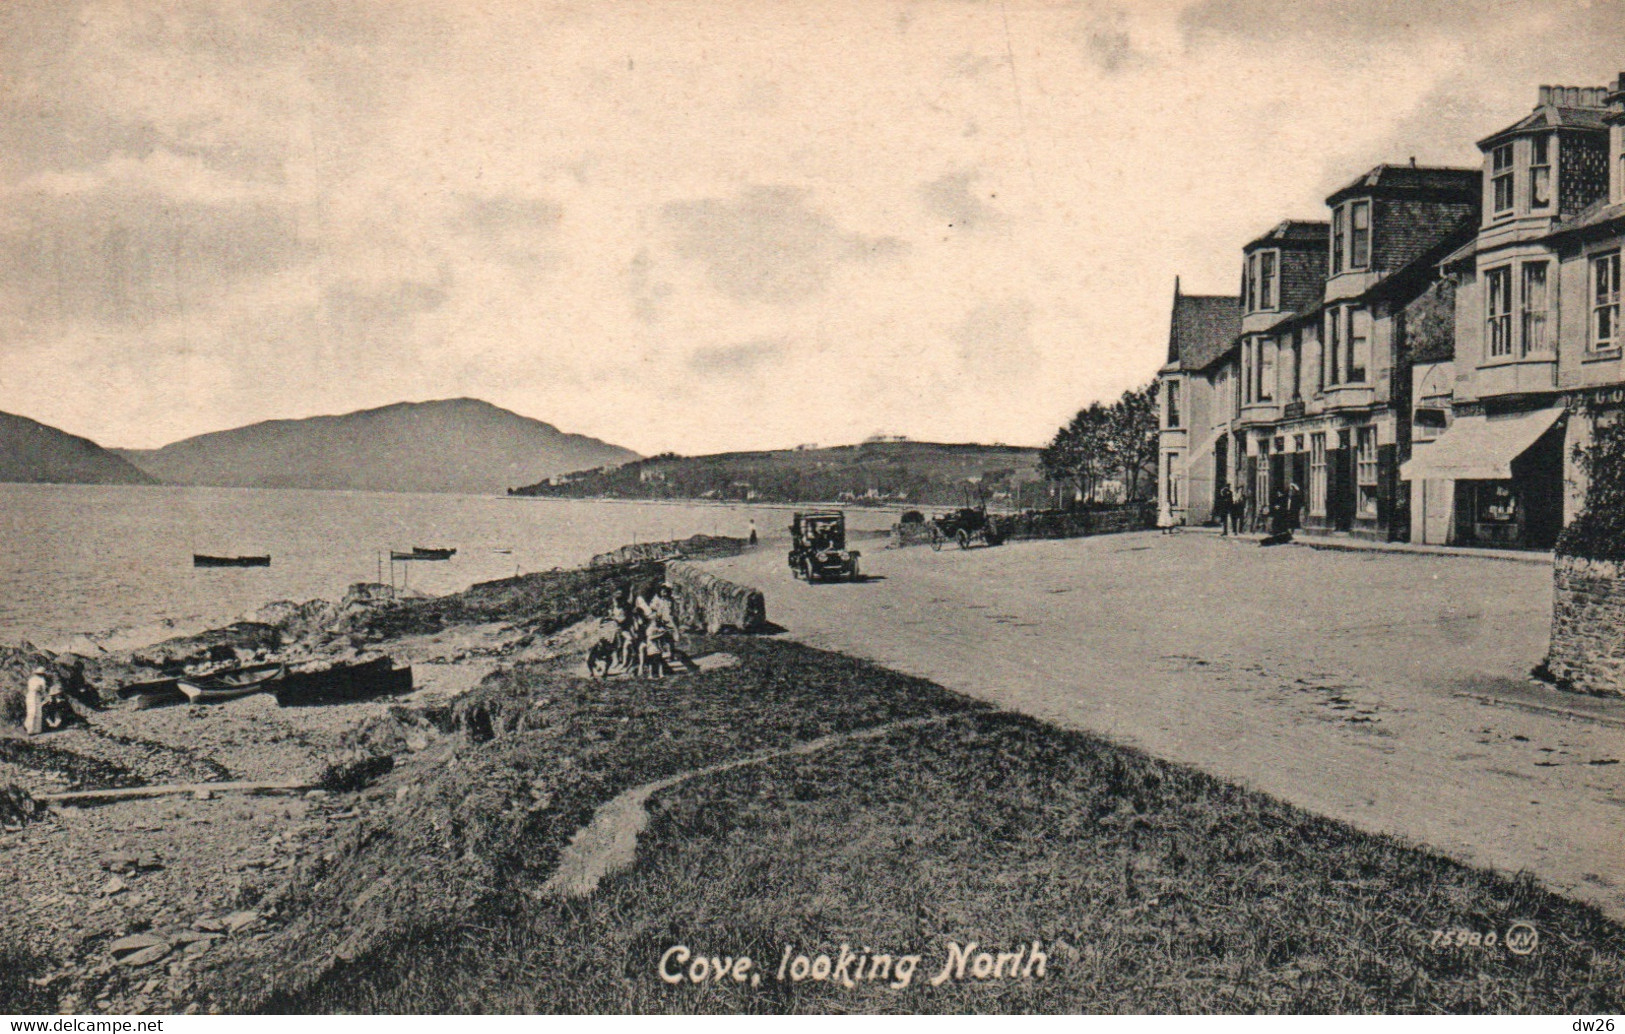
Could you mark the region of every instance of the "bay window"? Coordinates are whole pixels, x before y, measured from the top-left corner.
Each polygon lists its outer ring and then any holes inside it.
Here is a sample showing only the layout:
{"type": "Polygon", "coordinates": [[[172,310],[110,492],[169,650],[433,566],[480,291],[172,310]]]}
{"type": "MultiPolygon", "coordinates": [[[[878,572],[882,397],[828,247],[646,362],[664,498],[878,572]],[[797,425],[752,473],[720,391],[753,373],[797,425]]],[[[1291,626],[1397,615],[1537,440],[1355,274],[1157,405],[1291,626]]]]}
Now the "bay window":
{"type": "Polygon", "coordinates": [[[1514,203],[1514,177],[1513,144],[1507,143],[1492,149],[1492,212],[1497,215],[1510,214],[1514,203]]]}
{"type": "Polygon", "coordinates": [[[1486,337],[1488,344],[1488,354],[1491,358],[1506,357],[1512,355],[1511,292],[1511,267],[1507,266],[1485,271],[1486,297],[1486,337]]]}
{"type": "Polygon", "coordinates": [[[1359,491],[1358,512],[1361,517],[1374,518],[1378,516],[1378,457],[1376,428],[1371,426],[1357,428],[1356,447],[1356,479],[1359,491]]]}
{"type": "Polygon", "coordinates": [[[1546,209],[1551,206],[1551,175],[1552,171],[1551,152],[1552,134],[1541,134],[1530,139],[1531,153],[1529,195],[1529,205],[1532,210],[1546,209]]]}
{"type": "Polygon", "coordinates": [[[1327,511],[1327,496],[1328,476],[1326,442],[1326,434],[1321,432],[1310,434],[1310,450],[1308,511],[1311,516],[1324,517],[1327,511]]]}
{"type": "Polygon", "coordinates": [[[1258,365],[1259,379],[1257,398],[1261,401],[1273,401],[1275,392],[1277,345],[1273,338],[1259,340],[1260,356],[1258,365]]]}
{"type": "Polygon", "coordinates": [[[1327,310],[1325,323],[1326,345],[1324,352],[1324,383],[1328,386],[1334,386],[1342,383],[1342,366],[1344,361],[1342,347],[1342,308],[1332,307],[1327,310]]]}
{"type": "Polygon", "coordinates": [[[1266,251],[1258,254],[1259,266],[1259,283],[1258,308],[1264,310],[1274,310],[1277,306],[1276,296],[1277,264],[1278,252],[1266,251]]]}
{"type": "Polygon", "coordinates": [[[1371,258],[1370,201],[1358,201],[1350,204],[1350,239],[1351,251],[1349,268],[1357,270],[1369,268],[1371,258]]]}
{"type": "Polygon", "coordinates": [[[1332,212],[1331,245],[1331,274],[1335,275],[1343,271],[1344,265],[1344,254],[1346,233],[1345,226],[1345,220],[1346,208],[1338,205],[1332,212]]]}
{"type": "Polygon", "coordinates": [[[1619,319],[1620,315],[1620,251],[1594,256],[1591,261],[1591,301],[1592,309],[1590,347],[1592,351],[1603,351],[1620,347],[1619,319]]]}
{"type": "Polygon", "coordinates": [[[1370,312],[1366,308],[1350,307],[1346,309],[1348,316],[1348,326],[1347,347],[1349,358],[1349,367],[1347,380],[1351,383],[1362,383],[1366,381],[1371,362],[1371,338],[1372,322],[1370,312]]]}
{"type": "Polygon", "coordinates": [[[1544,262],[1527,262],[1522,267],[1520,294],[1521,354],[1525,356],[1548,351],[1550,347],[1546,335],[1548,289],[1547,282],[1548,264],[1544,262]]]}

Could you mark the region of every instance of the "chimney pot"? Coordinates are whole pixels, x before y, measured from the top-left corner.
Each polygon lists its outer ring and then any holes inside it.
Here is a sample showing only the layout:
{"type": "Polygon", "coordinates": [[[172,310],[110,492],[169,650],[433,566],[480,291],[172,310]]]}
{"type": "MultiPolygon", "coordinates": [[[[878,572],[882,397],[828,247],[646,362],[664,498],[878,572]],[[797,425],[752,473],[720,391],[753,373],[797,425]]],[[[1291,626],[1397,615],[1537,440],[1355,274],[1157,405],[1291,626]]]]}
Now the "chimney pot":
{"type": "Polygon", "coordinates": [[[1546,85],[1539,86],[1538,97],[1538,105],[1543,106],[1552,103],[1552,97],[1553,87],[1546,85]]]}

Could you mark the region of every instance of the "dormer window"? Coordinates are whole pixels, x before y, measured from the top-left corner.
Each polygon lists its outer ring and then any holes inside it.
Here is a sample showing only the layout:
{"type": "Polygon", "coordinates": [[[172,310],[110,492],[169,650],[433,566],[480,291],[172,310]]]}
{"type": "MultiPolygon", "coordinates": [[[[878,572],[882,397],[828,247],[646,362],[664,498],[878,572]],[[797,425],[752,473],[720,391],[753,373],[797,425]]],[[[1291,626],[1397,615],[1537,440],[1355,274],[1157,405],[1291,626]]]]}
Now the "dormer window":
{"type": "Polygon", "coordinates": [[[1511,142],[1495,147],[1492,152],[1492,211],[1497,215],[1510,214],[1514,205],[1514,169],[1513,146],[1511,142]]]}
{"type": "Polygon", "coordinates": [[[1552,203],[1552,168],[1551,157],[1552,133],[1531,137],[1531,151],[1529,202],[1531,210],[1538,210],[1550,207],[1552,203]]]}
{"type": "Polygon", "coordinates": [[[1351,269],[1364,269],[1370,266],[1371,238],[1370,215],[1370,201],[1357,201],[1350,204],[1351,252],[1349,265],[1351,269]]]}
{"type": "Polygon", "coordinates": [[[1331,234],[1331,272],[1334,276],[1342,272],[1344,268],[1344,255],[1346,235],[1345,207],[1339,206],[1333,210],[1331,234]]]}

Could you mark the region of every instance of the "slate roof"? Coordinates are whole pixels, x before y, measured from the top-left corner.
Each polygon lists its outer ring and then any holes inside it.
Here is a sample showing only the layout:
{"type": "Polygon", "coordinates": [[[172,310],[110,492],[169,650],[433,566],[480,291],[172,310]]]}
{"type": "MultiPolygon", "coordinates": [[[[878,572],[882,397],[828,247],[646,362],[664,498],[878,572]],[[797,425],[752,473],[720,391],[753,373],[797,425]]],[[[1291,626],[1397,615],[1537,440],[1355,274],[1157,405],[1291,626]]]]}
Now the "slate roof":
{"type": "Polygon", "coordinates": [[[1598,236],[1613,232],[1625,232],[1625,203],[1610,203],[1605,196],[1597,200],[1579,212],[1555,226],[1547,239],[1555,238],[1591,230],[1593,235],[1598,236]]]}
{"type": "Polygon", "coordinates": [[[1526,132],[1553,129],[1572,129],[1601,132],[1607,131],[1606,108],[1563,107],[1552,105],[1542,105],[1517,122],[1478,142],[1480,149],[1488,149],[1507,137],[1526,132]]]}
{"type": "Polygon", "coordinates": [[[1438,167],[1382,164],[1363,174],[1328,197],[1327,204],[1334,206],[1345,198],[1365,194],[1401,195],[1406,194],[1458,194],[1466,198],[1476,200],[1482,188],[1482,169],[1476,168],[1438,167]]]}
{"type": "Polygon", "coordinates": [[[1240,334],[1241,320],[1240,298],[1236,296],[1185,295],[1176,293],[1171,322],[1168,361],[1189,370],[1198,370],[1207,366],[1227,352],[1240,334]]]}
{"type": "Polygon", "coordinates": [[[1249,251],[1257,247],[1285,243],[1293,243],[1306,244],[1323,247],[1327,245],[1330,227],[1328,222],[1322,221],[1286,220],[1244,246],[1243,251],[1249,251]]]}

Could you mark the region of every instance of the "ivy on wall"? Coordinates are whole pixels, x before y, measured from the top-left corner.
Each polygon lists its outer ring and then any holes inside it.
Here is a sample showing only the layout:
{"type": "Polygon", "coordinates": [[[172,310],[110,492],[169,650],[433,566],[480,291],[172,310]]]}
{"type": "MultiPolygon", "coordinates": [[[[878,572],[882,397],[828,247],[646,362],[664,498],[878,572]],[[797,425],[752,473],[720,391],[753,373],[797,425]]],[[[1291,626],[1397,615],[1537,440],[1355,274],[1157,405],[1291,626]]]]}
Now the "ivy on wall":
{"type": "Polygon", "coordinates": [[[1625,423],[1614,422],[1596,425],[1591,446],[1575,447],[1575,457],[1587,474],[1589,482],[1584,508],[1558,539],[1557,551],[1565,555],[1600,560],[1625,561],[1625,423]]]}

